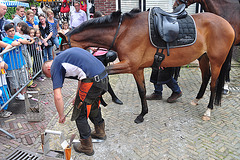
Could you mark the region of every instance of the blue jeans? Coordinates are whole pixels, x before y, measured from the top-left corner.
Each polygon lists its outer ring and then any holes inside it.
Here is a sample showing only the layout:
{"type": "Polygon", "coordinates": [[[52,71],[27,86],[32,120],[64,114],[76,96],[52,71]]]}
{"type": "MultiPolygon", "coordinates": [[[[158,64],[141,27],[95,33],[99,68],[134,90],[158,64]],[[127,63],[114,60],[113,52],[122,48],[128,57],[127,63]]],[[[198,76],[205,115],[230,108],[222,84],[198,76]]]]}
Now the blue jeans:
{"type": "Polygon", "coordinates": [[[43,51],[44,53],[44,54],[43,58],[44,62],[48,60],[53,60],[52,51],[52,46],[50,47],[45,47],[43,51]]]}
{"type": "Polygon", "coordinates": [[[60,38],[57,37],[53,38],[53,42],[56,46],[56,48],[59,48],[59,39],[60,38]]]}
{"type": "MultiPolygon", "coordinates": [[[[9,98],[8,89],[7,90],[7,85],[4,85],[0,87],[0,88],[2,91],[2,95],[0,95],[0,109],[1,107],[1,106],[7,102],[9,98]]],[[[8,106],[8,104],[2,109],[7,110],[8,106]]]]}
{"type": "Polygon", "coordinates": [[[165,84],[173,91],[171,92],[179,93],[181,92],[180,87],[178,85],[177,81],[172,77],[171,79],[165,82],[160,84],[154,83],[154,88],[155,88],[154,92],[157,94],[162,95],[163,87],[162,85],[165,84]]]}

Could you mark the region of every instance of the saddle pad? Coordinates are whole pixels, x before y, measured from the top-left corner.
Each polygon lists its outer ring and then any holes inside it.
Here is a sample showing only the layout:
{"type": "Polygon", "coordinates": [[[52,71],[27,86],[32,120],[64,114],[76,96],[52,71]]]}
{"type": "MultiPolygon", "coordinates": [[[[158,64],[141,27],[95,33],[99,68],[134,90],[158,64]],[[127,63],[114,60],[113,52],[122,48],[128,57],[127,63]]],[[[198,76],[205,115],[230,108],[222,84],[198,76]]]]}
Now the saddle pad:
{"type": "MultiPolygon", "coordinates": [[[[169,43],[169,48],[173,48],[190,46],[191,45],[195,43],[197,35],[196,26],[193,18],[189,15],[188,14],[186,18],[178,19],[179,27],[179,34],[176,40],[172,42],[169,43]]],[[[166,48],[166,42],[159,36],[157,31],[155,31],[154,22],[154,16],[152,13],[152,8],[149,12],[148,23],[149,21],[149,34],[150,40],[153,46],[157,48],[164,49],[166,48]]]]}

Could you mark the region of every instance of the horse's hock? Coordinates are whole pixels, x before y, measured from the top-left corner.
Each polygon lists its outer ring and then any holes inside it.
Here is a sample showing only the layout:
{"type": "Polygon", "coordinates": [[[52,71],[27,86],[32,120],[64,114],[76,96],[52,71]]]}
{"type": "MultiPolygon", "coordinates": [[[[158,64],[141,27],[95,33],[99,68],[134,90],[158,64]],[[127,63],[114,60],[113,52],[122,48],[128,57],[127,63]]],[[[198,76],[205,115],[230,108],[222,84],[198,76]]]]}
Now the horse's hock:
{"type": "Polygon", "coordinates": [[[233,59],[237,61],[238,62],[240,62],[240,46],[234,46],[233,51],[233,59]]]}

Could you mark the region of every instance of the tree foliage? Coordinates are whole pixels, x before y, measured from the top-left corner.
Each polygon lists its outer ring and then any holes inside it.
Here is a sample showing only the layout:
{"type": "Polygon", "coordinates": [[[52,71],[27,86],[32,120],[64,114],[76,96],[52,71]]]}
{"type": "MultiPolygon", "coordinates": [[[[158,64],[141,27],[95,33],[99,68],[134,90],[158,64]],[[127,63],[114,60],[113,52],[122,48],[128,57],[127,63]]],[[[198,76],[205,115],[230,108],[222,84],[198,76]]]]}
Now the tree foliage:
{"type": "MultiPolygon", "coordinates": [[[[4,17],[7,19],[14,19],[12,17],[16,12],[16,7],[8,7],[7,11],[4,17]]],[[[37,6],[40,6],[40,3],[38,2],[33,1],[35,0],[28,0],[29,6],[31,6],[33,4],[37,6]]],[[[15,0],[9,0],[12,1],[17,1],[15,0]]],[[[27,11],[29,8],[26,8],[27,11]]]]}

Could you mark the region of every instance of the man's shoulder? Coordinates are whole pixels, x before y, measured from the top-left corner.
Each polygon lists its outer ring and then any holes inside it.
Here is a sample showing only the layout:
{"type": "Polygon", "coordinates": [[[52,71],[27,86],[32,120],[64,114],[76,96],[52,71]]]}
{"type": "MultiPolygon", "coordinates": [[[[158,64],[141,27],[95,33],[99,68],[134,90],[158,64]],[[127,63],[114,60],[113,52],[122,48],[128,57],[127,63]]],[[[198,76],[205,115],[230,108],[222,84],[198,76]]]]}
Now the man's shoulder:
{"type": "Polygon", "coordinates": [[[18,19],[22,20],[21,19],[19,15],[15,15],[13,19],[13,21],[20,20],[18,19]]]}
{"type": "Polygon", "coordinates": [[[4,42],[7,42],[11,40],[9,37],[5,37],[1,40],[4,42]]]}

